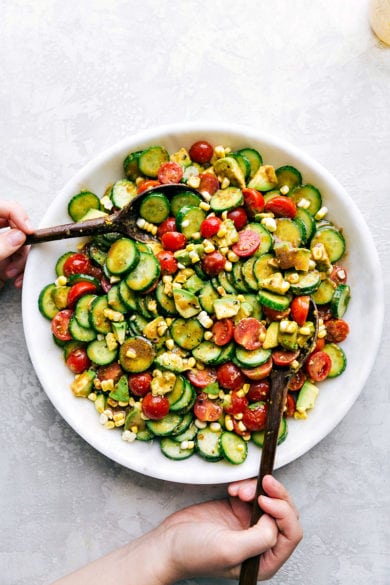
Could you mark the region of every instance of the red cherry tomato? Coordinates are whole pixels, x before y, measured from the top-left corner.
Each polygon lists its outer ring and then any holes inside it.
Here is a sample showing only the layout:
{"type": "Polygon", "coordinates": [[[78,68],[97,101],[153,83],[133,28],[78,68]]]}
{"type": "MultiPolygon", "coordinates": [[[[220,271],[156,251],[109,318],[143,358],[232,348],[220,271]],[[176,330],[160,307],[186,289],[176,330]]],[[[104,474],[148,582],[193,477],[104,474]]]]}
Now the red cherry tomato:
{"type": "Polygon", "coordinates": [[[262,342],[260,339],[261,336],[266,333],[266,329],[264,325],[259,321],[254,318],[251,317],[247,318],[243,318],[234,329],[234,338],[237,343],[242,346],[247,350],[253,350],[258,349],[262,346],[262,342]]]}
{"type": "Polygon", "coordinates": [[[65,309],[60,311],[56,314],[52,320],[51,325],[51,329],[53,334],[58,340],[63,341],[69,341],[73,338],[69,331],[69,323],[71,318],[73,314],[73,311],[69,309],[65,309]]]}
{"type": "Polygon", "coordinates": [[[90,259],[86,255],[79,253],[75,253],[68,257],[65,261],[63,267],[63,271],[65,276],[67,277],[74,274],[90,274],[90,272],[92,267],[90,259]]]}
{"type": "Polygon", "coordinates": [[[294,360],[296,360],[299,355],[299,351],[289,350],[274,350],[272,353],[272,360],[276,366],[288,366],[292,364],[294,360]]]}
{"type": "Polygon", "coordinates": [[[186,246],[186,236],[180,232],[174,231],[166,232],[162,235],[161,240],[164,248],[173,252],[183,248],[186,246]]]}
{"type": "Polygon", "coordinates": [[[241,230],[248,222],[248,217],[246,212],[244,208],[243,207],[239,207],[237,208],[232,210],[228,212],[227,217],[234,222],[234,224],[237,230],[241,230]]]}
{"type": "Polygon", "coordinates": [[[323,350],[324,347],[326,342],[324,337],[319,339],[318,338],[315,347],[316,352],[317,350],[319,351],[323,350]]]}
{"type": "Polygon", "coordinates": [[[244,411],[248,405],[248,399],[244,396],[240,396],[235,390],[226,396],[223,407],[224,410],[227,414],[234,415],[244,412],[244,411]]]}
{"type": "Polygon", "coordinates": [[[212,195],[219,189],[219,182],[216,176],[211,173],[206,172],[199,175],[200,180],[200,184],[198,188],[199,191],[202,192],[204,191],[212,195]]]}
{"type": "Polygon", "coordinates": [[[330,275],[330,279],[338,285],[341,284],[345,284],[347,281],[348,276],[346,271],[344,267],[340,265],[334,263],[332,271],[330,275]]]}
{"type": "Polygon", "coordinates": [[[264,211],[267,212],[272,212],[275,216],[279,217],[283,217],[294,218],[297,211],[295,202],[291,199],[285,196],[275,196],[266,203],[265,202],[264,211]]]}
{"type": "Polygon", "coordinates": [[[231,362],[228,362],[218,367],[217,372],[217,379],[221,387],[225,389],[232,390],[239,390],[244,385],[245,381],[245,377],[239,367],[231,362]]]}
{"type": "Polygon", "coordinates": [[[298,296],[293,299],[291,303],[290,308],[291,318],[298,323],[299,326],[303,326],[307,319],[309,311],[310,305],[310,296],[306,295],[298,296]]]}
{"type": "Polygon", "coordinates": [[[250,431],[259,431],[265,428],[266,419],[268,410],[268,403],[261,401],[252,404],[244,411],[242,421],[246,428],[250,431]]]}
{"type": "Polygon", "coordinates": [[[150,391],[152,379],[153,379],[152,375],[148,372],[144,372],[136,374],[132,374],[128,376],[128,382],[130,391],[136,396],[143,397],[150,391]]]}
{"type": "Polygon", "coordinates": [[[326,340],[331,343],[339,343],[345,340],[349,333],[349,326],[347,322],[342,319],[331,319],[325,322],[327,332],[326,336],[326,340]]]}
{"type": "Polygon", "coordinates": [[[233,426],[233,432],[238,435],[241,436],[249,435],[248,434],[248,430],[244,429],[242,429],[240,423],[241,421],[233,417],[231,420],[232,420],[233,426]]]}
{"type": "Polygon", "coordinates": [[[294,415],[295,409],[295,400],[293,396],[288,392],[286,398],[286,408],[285,413],[284,413],[286,417],[291,417],[294,415]]]}
{"type": "Polygon", "coordinates": [[[279,321],[285,318],[289,315],[290,311],[290,308],[280,311],[264,306],[263,307],[263,311],[265,316],[267,320],[271,322],[274,321],[279,321]]]}
{"type": "Polygon", "coordinates": [[[261,380],[267,377],[270,373],[273,367],[272,357],[270,357],[268,361],[261,365],[254,368],[249,369],[242,369],[242,373],[251,380],[261,380]]]}
{"type": "Polygon", "coordinates": [[[91,282],[86,281],[82,281],[75,284],[70,288],[68,296],[68,307],[73,308],[78,300],[83,296],[87,294],[91,294],[96,292],[97,288],[95,284],[91,282]]]}
{"type": "Polygon", "coordinates": [[[252,403],[256,402],[265,401],[268,399],[270,391],[270,385],[269,381],[264,379],[264,380],[255,381],[250,384],[250,389],[246,395],[248,402],[252,403]]]}
{"type": "Polygon", "coordinates": [[[219,251],[215,251],[205,255],[202,261],[202,268],[206,274],[210,276],[214,276],[220,273],[224,268],[226,263],[226,259],[219,251]]]}
{"type": "Polygon", "coordinates": [[[209,238],[217,234],[220,228],[222,221],[221,219],[215,216],[212,216],[202,221],[200,228],[201,235],[205,238],[209,238]]]}
{"type": "Polygon", "coordinates": [[[212,145],[208,142],[204,140],[196,141],[190,148],[189,153],[191,159],[195,162],[201,164],[209,163],[213,155],[214,150],[212,145]]]}
{"type": "Polygon", "coordinates": [[[303,385],[307,377],[303,370],[301,369],[296,372],[291,378],[288,385],[289,390],[294,391],[298,391],[303,385]]]}
{"type": "Polygon", "coordinates": [[[112,363],[105,366],[99,367],[97,371],[97,376],[100,381],[113,379],[114,383],[118,381],[123,374],[123,370],[117,361],[112,363]]]}
{"type": "Polygon", "coordinates": [[[183,176],[183,169],[180,164],[179,164],[174,161],[168,161],[161,164],[158,173],[158,177],[159,181],[163,184],[174,183],[179,183],[183,176]]]}
{"type": "Polygon", "coordinates": [[[187,371],[187,377],[190,382],[194,386],[199,389],[204,389],[210,384],[214,383],[217,379],[217,374],[215,369],[211,368],[205,368],[204,370],[200,370],[194,369],[187,371]]]}
{"type": "Polygon", "coordinates": [[[175,218],[173,217],[169,217],[163,221],[158,227],[157,231],[157,235],[161,240],[161,238],[164,233],[173,231],[173,232],[177,231],[175,218]]]}
{"type": "Polygon", "coordinates": [[[213,339],[214,343],[218,346],[222,346],[226,345],[231,341],[233,337],[234,327],[233,323],[230,319],[226,318],[215,322],[212,328],[213,339]]]}
{"type": "Polygon", "coordinates": [[[147,180],[146,180],[141,183],[140,184],[137,189],[137,193],[139,194],[143,193],[151,188],[159,186],[161,184],[160,181],[156,180],[149,179],[147,180]]]}
{"type": "Polygon", "coordinates": [[[211,422],[216,421],[219,419],[223,412],[222,406],[214,400],[208,399],[207,394],[202,392],[198,396],[193,408],[194,413],[197,419],[206,422],[211,422]]]}
{"type": "Polygon", "coordinates": [[[310,355],[306,361],[305,366],[306,371],[308,375],[312,380],[316,382],[320,382],[326,379],[329,373],[332,364],[330,356],[326,353],[322,351],[316,351],[310,355]]]}
{"type": "Polygon", "coordinates": [[[232,251],[238,256],[244,258],[251,256],[256,252],[259,247],[260,243],[260,237],[258,233],[248,229],[243,231],[239,232],[238,237],[238,241],[232,247],[232,251]]]}
{"type": "Polygon", "coordinates": [[[257,215],[255,214],[260,213],[264,210],[264,198],[262,194],[258,191],[254,189],[248,188],[244,188],[242,191],[246,209],[251,216],[257,215]]]}
{"type": "Polygon", "coordinates": [[[141,408],[144,415],[148,418],[152,420],[159,420],[163,418],[168,414],[170,406],[167,396],[154,395],[150,392],[143,397],[141,408]]]}
{"type": "Polygon", "coordinates": [[[157,253],[157,258],[160,264],[162,272],[165,274],[173,274],[177,271],[178,267],[178,263],[172,252],[168,250],[164,250],[157,253]]]}
{"type": "Polygon", "coordinates": [[[66,363],[69,368],[73,373],[78,374],[82,373],[82,372],[90,367],[91,363],[90,359],[89,359],[85,348],[79,347],[71,351],[67,358],[66,363]]]}

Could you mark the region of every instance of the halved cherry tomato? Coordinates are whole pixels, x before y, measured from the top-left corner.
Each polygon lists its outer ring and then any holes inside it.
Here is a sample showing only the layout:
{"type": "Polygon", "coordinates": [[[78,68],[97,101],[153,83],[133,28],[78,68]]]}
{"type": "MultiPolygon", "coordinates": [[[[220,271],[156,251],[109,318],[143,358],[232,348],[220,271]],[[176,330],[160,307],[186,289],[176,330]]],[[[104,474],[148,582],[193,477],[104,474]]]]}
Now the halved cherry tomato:
{"type": "Polygon", "coordinates": [[[286,417],[291,417],[294,415],[295,409],[295,400],[293,396],[288,392],[286,398],[286,409],[284,413],[286,417]]]}
{"type": "Polygon", "coordinates": [[[105,380],[113,379],[114,383],[118,381],[123,374],[123,370],[117,361],[112,363],[105,366],[100,366],[97,371],[97,378],[102,381],[105,380]]]}
{"type": "Polygon", "coordinates": [[[252,403],[261,401],[265,401],[268,399],[270,391],[270,382],[265,379],[257,381],[251,383],[249,390],[246,395],[248,402],[252,403]]]}
{"type": "Polygon", "coordinates": [[[198,419],[205,422],[210,422],[217,421],[223,413],[223,409],[221,405],[214,400],[209,399],[206,393],[202,392],[198,396],[194,405],[193,410],[196,417],[198,419]]]}
{"type": "Polygon", "coordinates": [[[294,391],[298,391],[303,385],[307,377],[303,370],[301,369],[294,373],[289,382],[288,386],[289,390],[294,391]]]}
{"type": "Polygon", "coordinates": [[[234,338],[236,342],[247,350],[252,350],[259,349],[262,345],[261,336],[266,333],[266,328],[260,321],[252,317],[247,318],[243,318],[234,329],[234,338]]]}
{"type": "Polygon", "coordinates": [[[213,147],[210,143],[205,140],[201,140],[196,142],[190,147],[189,152],[190,157],[193,161],[197,163],[202,164],[208,163],[211,159],[214,151],[213,147]]]}
{"type": "Polygon", "coordinates": [[[91,362],[88,356],[85,348],[79,347],[71,351],[66,360],[66,364],[73,373],[78,374],[82,373],[84,370],[88,369],[91,364],[91,362]]]}
{"type": "Polygon", "coordinates": [[[162,235],[161,240],[164,248],[173,252],[182,249],[186,246],[186,236],[180,232],[174,231],[169,231],[171,232],[166,232],[162,235]]]}
{"type": "Polygon", "coordinates": [[[161,183],[157,180],[147,179],[138,185],[137,192],[139,194],[143,193],[149,189],[159,186],[161,183]]]}
{"type": "Polygon", "coordinates": [[[200,389],[203,389],[217,380],[217,373],[215,369],[211,368],[205,368],[204,370],[200,370],[194,369],[187,371],[187,377],[193,386],[200,389]]]}
{"type": "Polygon", "coordinates": [[[236,390],[241,389],[245,382],[245,377],[242,372],[240,368],[231,362],[228,362],[218,367],[217,372],[217,379],[221,387],[225,389],[232,390],[236,390]]]}
{"type": "Polygon", "coordinates": [[[78,300],[83,296],[87,294],[91,294],[96,292],[97,288],[95,284],[91,282],[86,281],[82,281],[75,284],[70,288],[68,296],[68,307],[73,308],[78,300]]]}
{"type": "Polygon", "coordinates": [[[310,355],[306,361],[305,366],[306,371],[308,375],[312,380],[316,382],[320,382],[326,379],[330,371],[332,363],[330,356],[326,353],[322,351],[316,351],[310,355]]]}
{"type": "Polygon", "coordinates": [[[340,265],[334,263],[332,271],[330,275],[330,279],[338,285],[341,284],[345,284],[347,281],[348,276],[346,271],[344,267],[340,265]]]}
{"type": "Polygon", "coordinates": [[[234,224],[237,230],[241,230],[248,222],[248,217],[246,212],[244,208],[243,207],[239,207],[237,208],[232,210],[228,212],[227,217],[234,222],[234,224]]]}
{"type": "Polygon", "coordinates": [[[244,411],[242,421],[246,428],[250,431],[259,431],[264,429],[266,421],[268,409],[268,403],[261,401],[252,404],[244,411]]]}
{"type": "Polygon", "coordinates": [[[290,306],[291,312],[291,318],[298,323],[301,328],[307,320],[308,315],[310,306],[310,296],[306,295],[301,295],[303,296],[298,296],[293,299],[290,306]]]}
{"type": "Polygon", "coordinates": [[[218,346],[222,346],[226,345],[231,341],[233,337],[234,327],[233,323],[231,319],[225,318],[226,319],[217,320],[214,324],[212,328],[213,339],[214,343],[218,346]]]}
{"type": "Polygon", "coordinates": [[[61,341],[69,341],[73,338],[69,331],[69,323],[74,311],[70,309],[65,309],[58,312],[53,318],[51,324],[51,329],[54,336],[61,341]]]}
{"type": "Polygon", "coordinates": [[[242,372],[245,376],[251,380],[261,380],[267,377],[270,373],[273,367],[272,357],[270,357],[268,361],[261,365],[254,368],[249,369],[243,368],[242,372]]]}
{"type": "Polygon", "coordinates": [[[157,231],[157,235],[160,239],[164,233],[173,231],[173,232],[177,231],[175,218],[173,217],[169,217],[161,223],[158,227],[157,231]]]}
{"type": "Polygon", "coordinates": [[[183,169],[180,164],[179,164],[174,161],[168,161],[161,164],[158,173],[158,177],[159,181],[163,184],[174,183],[179,183],[183,176],[183,169]]]}
{"type": "Polygon", "coordinates": [[[153,379],[152,375],[148,372],[143,372],[136,374],[132,374],[128,376],[128,383],[130,391],[136,396],[142,397],[146,395],[150,391],[152,379],[153,379]]]}
{"type": "Polygon", "coordinates": [[[232,415],[238,414],[244,412],[244,411],[248,405],[248,399],[244,396],[240,396],[237,391],[233,391],[226,396],[224,401],[223,408],[226,413],[232,415]]]}
{"type": "Polygon", "coordinates": [[[264,212],[272,212],[277,217],[282,217],[295,218],[297,210],[295,202],[291,199],[285,196],[275,196],[266,203],[264,207],[264,212]]]}
{"type": "Polygon", "coordinates": [[[263,311],[265,316],[270,322],[275,321],[279,321],[285,318],[289,315],[290,311],[290,307],[284,310],[280,310],[280,311],[264,306],[263,307],[263,311]]]}
{"type": "Polygon", "coordinates": [[[161,267],[161,271],[165,274],[173,274],[177,271],[178,267],[178,263],[172,251],[167,250],[163,250],[157,253],[157,258],[159,261],[161,267]]]}
{"type": "Polygon", "coordinates": [[[296,360],[299,355],[299,351],[289,350],[272,350],[272,357],[273,361],[276,366],[287,366],[291,365],[294,360],[296,360]]]}
{"type": "Polygon", "coordinates": [[[159,420],[163,418],[168,414],[170,406],[167,396],[154,395],[150,392],[144,396],[141,404],[141,408],[144,415],[148,418],[152,420],[159,420]]]}
{"type": "Polygon", "coordinates": [[[238,256],[244,258],[251,256],[256,252],[259,247],[260,243],[260,237],[258,233],[248,229],[243,231],[239,232],[238,237],[238,241],[232,247],[232,251],[238,256]]]}
{"type": "Polygon", "coordinates": [[[345,340],[349,333],[349,326],[347,322],[342,319],[330,319],[325,323],[326,329],[326,340],[331,343],[339,343],[345,340]]]}
{"type": "Polygon", "coordinates": [[[226,258],[219,251],[215,251],[205,255],[202,261],[202,268],[206,274],[210,276],[214,276],[220,273],[224,269],[226,262],[226,258]]]}
{"type": "Polygon", "coordinates": [[[323,350],[324,347],[326,342],[325,339],[326,338],[317,338],[316,344],[315,347],[315,351],[319,351],[323,350]]]}
{"type": "Polygon", "coordinates": [[[220,228],[222,221],[221,219],[215,216],[212,216],[207,218],[201,223],[200,230],[201,235],[205,238],[209,238],[217,234],[220,228]]]}
{"type": "Polygon", "coordinates": [[[201,193],[204,191],[212,195],[219,189],[219,182],[217,177],[214,174],[207,172],[199,174],[200,182],[198,189],[201,193]]]}
{"type": "Polygon", "coordinates": [[[66,277],[75,274],[90,274],[91,269],[92,267],[90,259],[86,255],[79,253],[74,253],[65,260],[63,267],[63,272],[66,277]]]}
{"type": "Polygon", "coordinates": [[[264,198],[261,192],[254,189],[248,188],[244,188],[242,191],[246,208],[250,215],[253,216],[257,214],[257,213],[261,213],[264,209],[264,198]]]}

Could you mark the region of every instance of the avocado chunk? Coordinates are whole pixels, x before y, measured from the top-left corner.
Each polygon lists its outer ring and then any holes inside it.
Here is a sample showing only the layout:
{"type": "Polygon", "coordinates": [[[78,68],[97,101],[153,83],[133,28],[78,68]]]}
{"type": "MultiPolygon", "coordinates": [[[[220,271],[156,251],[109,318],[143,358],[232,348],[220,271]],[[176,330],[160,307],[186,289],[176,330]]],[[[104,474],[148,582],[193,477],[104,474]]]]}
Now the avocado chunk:
{"type": "Polygon", "coordinates": [[[280,268],[284,270],[286,269],[293,268],[296,270],[306,272],[309,270],[309,263],[311,256],[310,250],[303,248],[295,248],[288,242],[275,243],[274,248],[275,254],[280,268]]]}
{"type": "Polygon", "coordinates": [[[216,176],[226,177],[229,181],[232,186],[238,187],[241,189],[245,188],[245,176],[236,159],[228,156],[218,159],[214,164],[214,168],[216,176]]]}
{"type": "Polygon", "coordinates": [[[298,418],[306,418],[307,414],[307,411],[313,408],[319,392],[318,388],[313,384],[306,379],[299,393],[296,404],[296,410],[298,414],[298,418]]]}
{"type": "Polygon", "coordinates": [[[224,297],[216,299],[213,303],[214,310],[216,317],[218,320],[226,318],[234,317],[238,312],[240,308],[241,303],[235,296],[231,295],[225,295],[224,297]]]}
{"type": "Polygon", "coordinates": [[[181,316],[187,319],[192,317],[198,314],[201,310],[198,300],[194,293],[184,289],[173,289],[173,297],[176,309],[181,316]]]}
{"type": "Polygon", "coordinates": [[[129,390],[127,376],[123,375],[119,380],[115,386],[114,390],[110,392],[110,398],[119,402],[127,402],[129,399],[129,390]]]}
{"type": "Polygon", "coordinates": [[[263,349],[271,349],[276,347],[279,343],[278,336],[279,338],[279,323],[276,321],[272,322],[271,322],[267,329],[265,339],[263,343],[263,349]]]}
{"type": "Polygon", "coordinates": [[[249,181],[248,186],[249,188],[253,188],[260,191],[269,191],[275,188],[278,184],[278,180],[275,171],[274,167],[271,165],[264,165],[259,167],[256,173],[253,178],[249,181]]]}

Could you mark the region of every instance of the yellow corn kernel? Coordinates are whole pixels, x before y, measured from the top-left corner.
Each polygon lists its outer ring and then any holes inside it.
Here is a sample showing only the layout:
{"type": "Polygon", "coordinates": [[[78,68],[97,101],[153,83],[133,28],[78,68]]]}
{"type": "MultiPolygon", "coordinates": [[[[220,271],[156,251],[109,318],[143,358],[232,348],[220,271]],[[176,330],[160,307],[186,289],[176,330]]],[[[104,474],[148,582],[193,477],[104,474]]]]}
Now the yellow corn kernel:
{"type": "Polygon", "coordinates": [[[226,430],[231,431],[233,431],[234,427],[233,421],[230,415],[226,415],[224,421],[225,426],[226,430]]]}
{"type": "Polygon", "coordinates": [[[287,195],[289,193],[289,189],[288,185],[283,185],[280,189],[281,194],[283,195],[287,195]]]}
{"type": "Polygon", "coordinates": [[[195,188],[196,190],[200,185],[200,177],[196,175],[192,175],[187,181],[187,184],[191,187],[195,188]]]}
{"type": "Polygon", "coordinates": [[[112,391],[114,388],[114,380],[112,379],[107,379],[109,380],[105,380],[101,381],[101,389],[104,391],[112,391]]]}
{"type": "Polygon", "coordinates": [[[209,340],[212,339],[213,335],[214,334],[210,331],[206,331],[204,334],[204,338],[205,340],[209,340]]]}
{"type": "Polygon", "coordinates": [[[204,201],[201,201],[199,205],[199,208],[203,209],[205,211],[209,211],[210,209],[210,205],[204,201]]]}

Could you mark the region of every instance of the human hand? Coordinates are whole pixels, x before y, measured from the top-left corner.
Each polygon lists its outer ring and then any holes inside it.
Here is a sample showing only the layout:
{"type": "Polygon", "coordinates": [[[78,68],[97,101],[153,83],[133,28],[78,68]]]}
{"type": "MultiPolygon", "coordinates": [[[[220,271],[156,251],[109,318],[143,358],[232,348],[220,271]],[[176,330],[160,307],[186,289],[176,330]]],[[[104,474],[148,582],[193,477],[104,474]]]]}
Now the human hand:
{"type": "Polygon", "coordinates": [[[262,482],[267,496],[260,496],[259,503],[264,512],[257,524],[250,528],[251,502],[255,496],[256,480],[250,480],[233,483],[228,488],[231,499],[213,501],[195,505],[175,513],[167,518],[160,527],[165,531],[164,538],[165,556],[172,559],[168,565],[178,571],[171,576],[170,582],[180,579],[200,576],[238,578],[242,560],[261,554],[259,573],[259,579],[264,580],[272,577],[292,553],[302,537],[302,529],[299,523],[297,511],[286,489],[273,476],[267,475],[262,482]]]}
{"type": "Polygon", "coordinates": [[[21,248],[26,238],[26,233],[32,233],[32,229],[25,211],[18,203],[6,201],[0,201],[0,290],[4,285],[7,279],[14,279],[14,284],[19,289],[22,285],[24,268],[28,252],[28,247],[21,248]]]}

